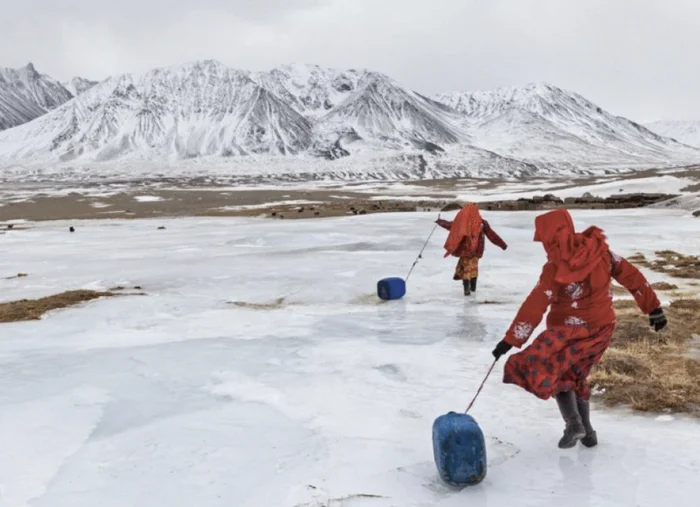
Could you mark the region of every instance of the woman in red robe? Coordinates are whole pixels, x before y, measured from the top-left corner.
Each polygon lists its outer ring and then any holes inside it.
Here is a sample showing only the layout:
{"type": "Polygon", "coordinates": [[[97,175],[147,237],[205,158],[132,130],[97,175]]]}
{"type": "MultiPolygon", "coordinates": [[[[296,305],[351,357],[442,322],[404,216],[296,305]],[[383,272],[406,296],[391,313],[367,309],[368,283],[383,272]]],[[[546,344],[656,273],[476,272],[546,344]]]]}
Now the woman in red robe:
{"type": "Polygon", "coordinates": [[[459,258],[453,280],[462,281],[465,297],[476,291],[478,274],[478,264],[484,253],[485,247],[485,236],[491,242],[504,250],[508,249],[507,245],[481,216],[477,204],[467,204],[459,212],[453,221],[439,219],[435,222],[442,227],[450,231],[445,244],[445,257],[451,255],[459,258]]]}
{"type": "Polygon", "coordinates": [[[587,448],[597,445],[597,436],[590,423],[589,399],[591,394],[587,379],[592,368],[599,361],[609,345],[615,326],[615,316],[610,285],[613,278],[631,292],[640,309],[649,316],[650,324],[657,332],[665,327],[667,322],[656,294],[640,271],[623,258],[610,251],[602,230],[592,226],[582,233],[576,233],[571,216],[565,209],[559,209],[536,217],[534,241],[542,243],[548,259],[542,270],[538,283],[523,304],[504,338],[492,353],[497,360],[514,346],[520,348],[528,341],[533,331],[540,323],[548,307],[547,329],[523,350],[509,357],[504,368],[504,383],[515,384],[544,400],[555,397],[566,426],[559,444],[560,448],[573,448],[580,439],[587,448]]]}

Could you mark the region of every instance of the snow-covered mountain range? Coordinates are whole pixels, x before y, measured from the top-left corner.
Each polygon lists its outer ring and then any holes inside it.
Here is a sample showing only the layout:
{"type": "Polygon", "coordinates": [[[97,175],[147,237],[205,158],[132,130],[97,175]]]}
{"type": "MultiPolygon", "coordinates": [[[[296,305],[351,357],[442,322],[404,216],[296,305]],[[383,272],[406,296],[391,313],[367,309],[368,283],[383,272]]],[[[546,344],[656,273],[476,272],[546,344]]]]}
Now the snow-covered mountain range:
{"type": "Polygon", "coordinates": [[[681,143],[700,148],[700,120],[664,120],[647,123],[645,126],[654,132],[662,136],[674,139],[681,143]]]}
{"type": "Polygon", "coordinates": [[[669,161],[678,161],[687,158],[694,160],[697,156],[696,150],[670,139],[662,137],[633,121],[613,115],[579,95],[548,84],[540,83],[513,88],[506,88],[483,92],[458,92],[438,95],[432,98],[464,114],[470,121],[476,144],[501,154],[539,164],[567,164],[604,165],[648,163],[665,165],[669,161]]]}
{"type": "Polygon", "coordinates": [[[36,121],[2,133],[0,140],[0,154],[17,159],[43,159],[70,160],[82,158],[97,161],[114,160],[124,158],[183,159],[210,155],[223,156],[254,154],[295,154],[310,148],[312,141],[311,123],[279,98],[250,79],[245,73],[214,62],[204,62],[167,69],[157,69],[140,76],[124,75],[109,79],[89,89],[74,99],[36,121]]]}
{"type": "Polygon", "coordinates": [[[61,84],[70,92],[73,97],[76,97],[94,86],[99,82],[90,80],[80,77],[74,77],[73,79],[67,82],[61,84]]]}
{"type": "Polygon", "coordinates": [[[18,69],[0,68],[0,130],[11,128],[28,122],[43,115],[49,111],[63,104],[73,98],[72,94],[57,81],[46,75],[39,74],[30,62],[27,66],[18,69]]]}
{"type": "Polygon", "coordinates": [[[506,175],[570,173],[613,172],[625,168],[677,165],[700,162],[700,150],[661,136],[632,121],[612,115],[581,96],[544,83],[484,92],[458,92],[426,97],[377,72],[362,70],[333,70],[311,65],[288,65],[265,72],[240,71],[210,60],[156,69],[141,75],[123,74],[98,83],[75,78],[70,84],[70,91],[59,84],[57,90],[65,91],[40,116],[0,133],[0,163],[18,165],[64,164],[94,166],[96,162],[118,164],[136,161],[155,163],[201,160],[225,161],[252,174],[270,171],[308,175],[322,173],[338,178],[371,177],[437,177],[475,175],[506,175]]]}

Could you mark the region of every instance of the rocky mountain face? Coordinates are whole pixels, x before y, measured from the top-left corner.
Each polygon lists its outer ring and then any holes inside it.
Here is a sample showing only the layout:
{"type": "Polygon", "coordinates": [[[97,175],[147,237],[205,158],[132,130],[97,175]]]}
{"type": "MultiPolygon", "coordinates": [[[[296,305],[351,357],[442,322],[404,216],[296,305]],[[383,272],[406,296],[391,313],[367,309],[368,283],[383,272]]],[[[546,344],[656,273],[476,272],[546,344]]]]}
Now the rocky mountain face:
{"type": "Polygon", "coordinates": [[[73,95],[57,81],[45,75],[39,73],[30,62],[27,66],[18,69],[0,68],[0,131],[21,125],[41,116],[72,99],[73,95]]]}
{"type": "Polygon", "coordinates": [[[76,77],[71,80],[67,82],[61,84],[70,92],[73,97],[76,97],[96,85],[98,82],[79,77],[76,77]]]}

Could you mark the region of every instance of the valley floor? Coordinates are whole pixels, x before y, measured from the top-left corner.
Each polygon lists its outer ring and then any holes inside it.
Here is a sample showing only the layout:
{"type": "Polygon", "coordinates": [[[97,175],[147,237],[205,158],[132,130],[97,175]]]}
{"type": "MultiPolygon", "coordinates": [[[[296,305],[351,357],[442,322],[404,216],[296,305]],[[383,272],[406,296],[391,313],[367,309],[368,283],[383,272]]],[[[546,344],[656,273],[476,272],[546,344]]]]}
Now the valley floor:
{"type": "MultiPolygon", "coordinates": [[[[378,278],[405,275],[433,226],[433,213],[392,214],[287,222],[241,218],[71,221],[77,231],[70,235],[67,222],[44,222],[0,235],[0,302],[47,296],[71,289],[106,291],[116,286],[139,287],[144,296],[109,297],[46,314],[41,320],[0,324],[0,505],[11,507],[80,506],[393,507],[507,506],[688,507],[697,505],[700,448],[698,419],[667,414],[655,416],[594,405],[593,416],[600,442],[599,448],[561,451],[556,446],[563,425],[554,402],[543,402],[501,381],[501,362],[471,412],[486,434],[489,469],[483,484],[458,492],[439,483],[432,458],[431,424],[440,413],[464,410],[492,361],[491,349],[501,338],[522,299],[535,284],[545,255],[532,240],[533,212],[484,214],[510,247],[506,252],[488,246],[477,296],[466,300],[452,279],[453,261],[441,258],[443,237],[436,234],[410,278],[405,299],[381,304],[374,293],[378,278]]],[[[612,248],[624,255],[668,249],[691,254],[700,251],[700,221],[678,210],[574,211],[578,228],[596,223],[609,233],[612,248]]],[[[647,272],[652,283],[664,278],[660,273],[647,272]]]]}
{"type": "MultiPolygon", "coordinates": [[[[27,183],[4,183],[0,191],[0,227],[6,221],[27,220],[35,221],[127,218],[156,218],[198,216],[262,216],[287,219],[344,216],[356,214],[439,209],[448,203],[469,201],[508,206],[518,204],[518,200],[548,193],[562,199],[580,197],[587,193],[605,200],[634,193],[655,194],[690,194],[700,192],[700,168],[649,170],[622,175],[572,180],[568,179],[490,180],[430,180],[403,182],[327,183],[290,184],[286,186],[250,186],[232,185],[214,178],[141,180],[61,183],[54,181],[27,183]]],[[[582,207],[595,208],[606,206],[602,201],[586,203],[582,207]]]]}

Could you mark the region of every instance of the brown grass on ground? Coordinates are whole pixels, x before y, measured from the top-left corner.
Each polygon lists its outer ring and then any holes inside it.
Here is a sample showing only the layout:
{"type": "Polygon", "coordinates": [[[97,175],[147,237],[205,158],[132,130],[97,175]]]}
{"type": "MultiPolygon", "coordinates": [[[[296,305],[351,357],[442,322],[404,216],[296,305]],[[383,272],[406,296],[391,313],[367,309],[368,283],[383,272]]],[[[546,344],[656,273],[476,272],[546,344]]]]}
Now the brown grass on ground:
{"type": "Polygon", "coordinates": [[[652,269],[659,272],[671,275],[678,278],[691,279],[700,279],[700,257],[692,255],[685,255],[673,251],[665,250],[656,252],[658,259],[652,263],[652,269]]]}
{"type": "Polygon", "coordinates": [[[691,255],[685,255],[671,250],[655,251],[656,259],[650,262],[644,255],[638,253],[628,258],[629,261],[639,266],[647,268],[660,273],[667,274],[680,279],[700,279],[700,257],[691,255]]]}
{"type": "Polygon", "coordinates": [[[38,320],[48,311],[69,307],[85,302],[103,297],[113,296],[116,294],[109,292],[100,292],[88,290],[73,290],[39,299],[30,300],[26,299],[10,302],[0,303],[0,323],[16,322],[21,321],[38,320]]]}
{"type": "MultiPolygon", "coordinates": [[[[658,291],[662,291],[666,292],[673,291],[672,295],[676,293],[680,288],[676,285],[664,281],[660,282],[656,282],[651,285],[654,290],[658,291]]],[[[611,284],[611,291],[613,295],[622,296],[631,296],[628,290],[622,286],[615,283],[611,284]]]]}
{"type": "Polygon", "coordinates": [[[609,349],[591,375],[591,383],[598,390],[603,390],[601,397],[604,403],[611,406],[623,404],[640,411],[657,412],[665,411],[700,414],[700,362],[690,356],[694,336],[700,335],[700,299],[680,299],[673,302],[665,311],[670,323],[662,332],[656,333],[650,328],[647,317],[642,315],[631,300],[616,301],[615,305],[618,315],[618,324],[609,349]]]}
{"type": "Polygon", "coordinates": [[[646,258],[643,254],[638,252],[631,256],[627,257],[627,260],[632,263],[643,266],[650,265],[646,258]]]}
{"type": "Polygon", "coordinates": [[[614,305],[617,310],[627,310],[634,309],[638,308],[636,301],[633,299],[621,299],[615,301],[614,305]]]}
{"type": "Polygon", "coordinates": [[[277,309],[282,308],[285,304],[286,297],[280,297],[273,301],[268,303],[256,303],[241,301],[233,301],[229,303],[238,307],[259,310],[266,310],[277,309]]]}
{"type": "Polygon", "coordinates": [[[657,282],[652,284],[652,288],[655,290],[662,291],[667,291],[678,290],[679,288],[677,285],[668,283],[668,282],[663,281],[661,282],[657,282]]]}
{"type": "Polygon", "coordinates": [[[623,287],[617,284],[613,283],[612,285],[611,283],[611,292],[615,295],[629,295],[629,292],[623,287]]]}

